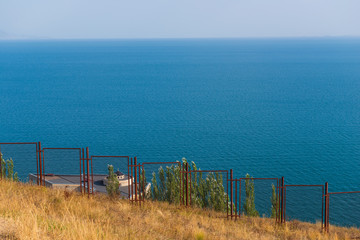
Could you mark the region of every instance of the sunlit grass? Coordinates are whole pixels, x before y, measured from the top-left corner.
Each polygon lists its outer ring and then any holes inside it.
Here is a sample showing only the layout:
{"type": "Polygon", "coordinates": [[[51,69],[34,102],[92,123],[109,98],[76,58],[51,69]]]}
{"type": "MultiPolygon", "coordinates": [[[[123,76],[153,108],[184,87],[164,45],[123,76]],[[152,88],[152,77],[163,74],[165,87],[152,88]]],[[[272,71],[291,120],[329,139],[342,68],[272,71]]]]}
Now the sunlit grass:
{"type": "Polygon", "coordinates": [[[223,214],[211,211],[181,207],[159,202],[148,202],[142,207],[130,204],[127,200],[114,201],[102,195],[89,198],[75,194],[69,194],[62,191],[49,189],[25,184],[1,181],[0,186],[0,238],[11,239],[74,239],[78,240],[87,239],[295,239],[353,239],[360,238],[360,230],[355,228],[340,228],[331,226],[331,232],[327,235],[320,232],[321,224],[304,223],[296,221],[290,222],[285,226],[277,226],[273,219],[255,218],[243,218],[237,221],[232,221],[222,218],[223,214]]]}

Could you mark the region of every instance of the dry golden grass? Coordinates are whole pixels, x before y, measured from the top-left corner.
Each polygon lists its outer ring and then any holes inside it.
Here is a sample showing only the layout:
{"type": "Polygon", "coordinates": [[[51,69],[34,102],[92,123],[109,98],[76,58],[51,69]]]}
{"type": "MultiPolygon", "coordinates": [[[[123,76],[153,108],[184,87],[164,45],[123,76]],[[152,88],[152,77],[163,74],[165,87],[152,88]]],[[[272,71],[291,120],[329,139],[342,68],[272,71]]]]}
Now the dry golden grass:
{"type": "Polygon", "coordinates": [[[296,240],[307,239],[360,239],[360,230],[356,228],[345,228],[331,227],[331,232],[327,235],[320,233],[320,224],[312,224],[293,221],[284,226],[276,226],[273,219],[255,218],[243,218],[239,221],[230,221],[219,217],[223,216],[219,213],[170,205],[166,203],[148,202],[142,207],[130,204],[127,200],[112,201],[105,196],[96,196],[89,199],[82,196],[25,184],[0,181],[0,239],[74,239],[78,240],[101,239],[265,239],[292,239],[296,240]]]}

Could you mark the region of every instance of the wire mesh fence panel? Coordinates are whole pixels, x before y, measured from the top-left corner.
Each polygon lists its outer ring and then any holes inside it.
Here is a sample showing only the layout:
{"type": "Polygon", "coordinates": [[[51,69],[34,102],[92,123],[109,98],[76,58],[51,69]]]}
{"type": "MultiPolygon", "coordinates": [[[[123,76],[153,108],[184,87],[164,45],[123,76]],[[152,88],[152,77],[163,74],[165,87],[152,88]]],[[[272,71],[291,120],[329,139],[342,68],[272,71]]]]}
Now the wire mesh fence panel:
{"type": "Polygon", "coordinates": [[[80,171],[81,149],[79,148],[42,148],[42,160],[41,158],[43,172],[42,177],[42,185],[53,188],[58,188],[77,191],[81,191],[80,171]]]}
{"type": "Polygon", "coordinates": [[[189,197],[190,205],[201,208],[211,209],[219,212],[223,212],[225,218],[229,212],[230,206],[229,207],[230,197],[227,190],[229,190],[228,185],[229,184],[228,179],[228,170],[213,170],[209,171],[203,170],[192,170],[189,174],[189,197]]]}
{"type": "Polygon", "coordinates": [[[81,148],[70,148],[66,149],[54,148],[43,148],[43,155],[42,155],[44,163],[45,175],[49,175],[53,174],[60,175],[80,175],[80,165],[79,167],[81,156],[81,148]]]}
{"type": "Polygon", "coordinates": [[[241,181],[238,181],[238,186],[232,186],[237,188],[238,193],[234,193],[234,204],[238,210],[236,212],[240,215],[254,216],[267,217],[276,217],[276,205],[278,201],[278,198],[276,194],[276,188],[278,185],[278,179],[274,178],[275,179],[247,178],[241,178],[241,181]]]}
{"type": "Polygon", "coordinates": [[[346,193],[342,194],[330,194],[329,205],[329,222],[331,225],[335,225],[349,227],[355,227],[360,228],[360,193],[346,193]]]}
{"type": "Polygon", "coordinates": [[[37,163],[38,165],[37,143],[12,144],[0,143],[0,151],[4,160],[6,165],[6,160],[12,159],[14,168],[13,171],[17,173],[20,181],[27,182],[29,181],[29,174],[33,174],[36,178],[37,171],[38,173],[38,168],[37,163]]]}
{"type": "Polygon", "coordinates": [[[310,222],[314,223],[318,222],[322,222],[323,216],[324,207],[323,202],[323,198],[324,190],[322,185],[316,186],[296,186],[286,185],[285,191],[284,210],[285,217],[286,221],[293,220],[297,220],[310,222]]]}
{"type": "Polygon", "coordinates": [[[181,162],[143,162],[140,174],[141,190],[144,194],[144,199],[149,199],[163,201],[167,201],[171,203],[177,204],[181,204],[183,195],[182,186],[183,182],[182,181],[181,162]]]}
{"type": "MultiPolygon", "coordinates": [[[[91,180],[92,187],[94,188],[94,192],[105,193],[107,192],[106,187],[108,184],[109,166],[113,166],[113,171],[117,178],[119,182],[119,188],[121,196],[125,197],[129,197],[129,189],[131,178],[131,173],[129,178],[129,166],[128,166],[130,158],[127,156],[92,156],[89,164],[91,169],[89,173],[91,180]]],[[[86,162],[85,160],[82,167],[86,170],[87,166],[86,167],[86,162]]]]}

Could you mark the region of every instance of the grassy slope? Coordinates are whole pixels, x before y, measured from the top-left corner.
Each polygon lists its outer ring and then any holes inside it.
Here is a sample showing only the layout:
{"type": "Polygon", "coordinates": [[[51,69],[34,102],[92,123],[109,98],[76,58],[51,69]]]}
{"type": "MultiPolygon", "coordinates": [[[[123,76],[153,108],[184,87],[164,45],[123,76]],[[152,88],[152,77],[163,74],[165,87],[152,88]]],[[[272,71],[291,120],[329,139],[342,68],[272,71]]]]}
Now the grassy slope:
{"type": "Polygon", "coordinates": [[[320,225],[297,222],[291,222],[284,226],[276,226],[273,219],[245,218],[239,221],[231,221],[219,218],[221,214],[213,212],[174,206],[164,203],[148,202],[141,208],[130,204],[127,200],[111,201],[105,196],[97,196],[89,199],[75,194],[70,194],[60,191],[22,184],[0,181],[0,238],[29,239],[74,239],[78,240],[87,239],[297,239],[360,239],[360,230],[355,228],[342,228],[332,227],[329,235],[320,234],[320,225]]]}

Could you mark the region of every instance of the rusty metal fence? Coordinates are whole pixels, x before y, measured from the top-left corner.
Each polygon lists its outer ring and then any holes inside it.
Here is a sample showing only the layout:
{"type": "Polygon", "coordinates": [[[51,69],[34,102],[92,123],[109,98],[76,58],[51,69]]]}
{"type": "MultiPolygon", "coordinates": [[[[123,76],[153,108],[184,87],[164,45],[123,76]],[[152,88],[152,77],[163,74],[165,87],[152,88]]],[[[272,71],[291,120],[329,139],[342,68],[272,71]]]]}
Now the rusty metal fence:
{"type": "MultiPolygon", "coordinates": [[[[31,173],[35,175],[36,177],[40,176],[41,170],[41,164],[39,167],[39,150],[41,147],[38,142],[24,142],[12,143],[6,142],[8,143],[0,143],[0,153],[4,160],[13,159],[14,164],[21,167],[18,172],[20,180],[26,181],[30,180],[28,174],[31,173]]],[[[4,164],[0,164],[0,178],[6,177],[3,176],[2,165],[4,164]]],[[[36,179],[34,183],[39,184],[40,179],[36,179]]]]}
{"type": "MultiPolygon", "coordinates": [[[[258,215],[264,217],[274,217],[276,224],[285,224],[290,220],[300,220],[314,222],[321,221],[321,231],[329,232],[331,222],[335,224],[344,223],[348,226],[360,226],[360,191],[328,192],[328,183],[311,185],[285,184],[284,177],[278,178],[234,178],[233,170],[203,170],[191,169],[188,162],[138,162],[137,157],[121,156],[108,156],[94,155],[90,157],[89,148],[41,148],[41,142],[22,142],[18,143],[0,143],[0,153],[4,159],[12,159],[19,172],[20,180],[29,181],[42,186],[47,186],[47,181],[56,177],[77,186],[80,192],[89,196],[97,192],[106,192],[104,185],[108,174],[108,165],[112,165],[120,183],[121,196],[127,198],[133,203],[144,204],[146,200],[152,199],[153,187],[148,179],[155,178],[155,183],[157,178],[156,173],[160,166],[166,171],[172,171],[175,176],[171,183],[176,186],[177,191],[176,200],[180,205],[201,207],[213,209],[226,213],[226,218],[235,220],[245,215],[244,205],[247,200],[246,185],[250,183],[255,195],[254,199],[258,215]],[[204,193],[202,188],[207,180],[207,185],[214,187],[214,192],[204,193]],[[351,209],[351,214],[344,216],[339,209],[343,209],[345,207],[351,209]],[[304,211],[312,214],[306,218],[302,218],[304,211]],[[199,198],[204,198],[203,203],[199,205],[199,198]],[[225,196],[215,196],[214,193],[225,196]],[[210,198],[212,203],[207,205],[210,198]],[[222,201],[218,205],[217,201],[222,201]]],[[[0,179],[4,178],[3,164],[0,164],[0,179]]]]}
{"type": "Polygon", "coordinates": [[[133,157],[135,158],[130,158],[129,169],[130,169],[128,177],[129,179],[130,184],[129,195],[130,193],[129,201],[133,203],[139,203],[140,206],[145,200],[145,192],[144,194],[145,189],[144,182],[140,179],[143,177],[144,179],[144,171],[142,172],[141,170],[143,166],[139,163],[137,161],[137,157],[133,157]]]}
{"type": "Polygon", "coordinates": [[[256,207],[256,211],[255,215],[263,217],[272,217],[277,221],[279,216],[277,205],[274,206],[274,215],[272,216],[272,209],[271,198],[274,190],[275,195],[274,200],[275,204],[279,198],[278,191],[280,182],[280,178],[263,178],[243,177],[245,178],[230,179],[232,190],[233,188],[233,192],[231,195],[232,198],[231,202],[233,206],[232,211],[231,218],[235,219],[240,218],[245,215],[247,215],[246,211],[247,197],[247,185],[253,189],[254,199],[254,203],[256,207]]]}
{"type": "Polygon", "coordinates": [[[360,227],[360,191],[336,192],[328,192],[328,183],[325,183],[325,192],[324,196],[325,200],[324,228],[325,232],[329,232],[330,226],[330,221],[336,224],[340,224],[344,225],[348,227],[360,227]],[[341,207],[343,210],[345,205],[348,210],[351,209],[351,211],[348,211],[348,214],[344,214],[341,210],[341,207]],[[341,219],[341,222],[338,220],[341,219]],[[332,211],[329,210],[332,209],[332,211]],[[334,213],[334,215],[331,214],[334,213]]]}
{"type": "Polygon", "coordinates": [[[66,181],[69,185],[73,185],[76,189],[78,184],[81,192],[82,191],[81,180],[81,168],[79,164],[82,159],[82,148],[43,148],[40,153],[41,153],[42,165],[42,177],[41,181],[43,185],[48,185],[50,180],[55,181],[59,178],[63,181],[66,181]],[[76,175],[80,173],[80,176],[76,175]]]}
{"type": "Polygon", "coordinates": [[[291,220],[298,220],[310,222],[315,223],[321,220],[321,228],[323,228],[324,214],[324,185],[292,185],[288,184],[284,186],[284,205],[283,218],[284,222],[291,220]],[[307,216],[305,219],[301,213],[307,212],[307,216]]]}

